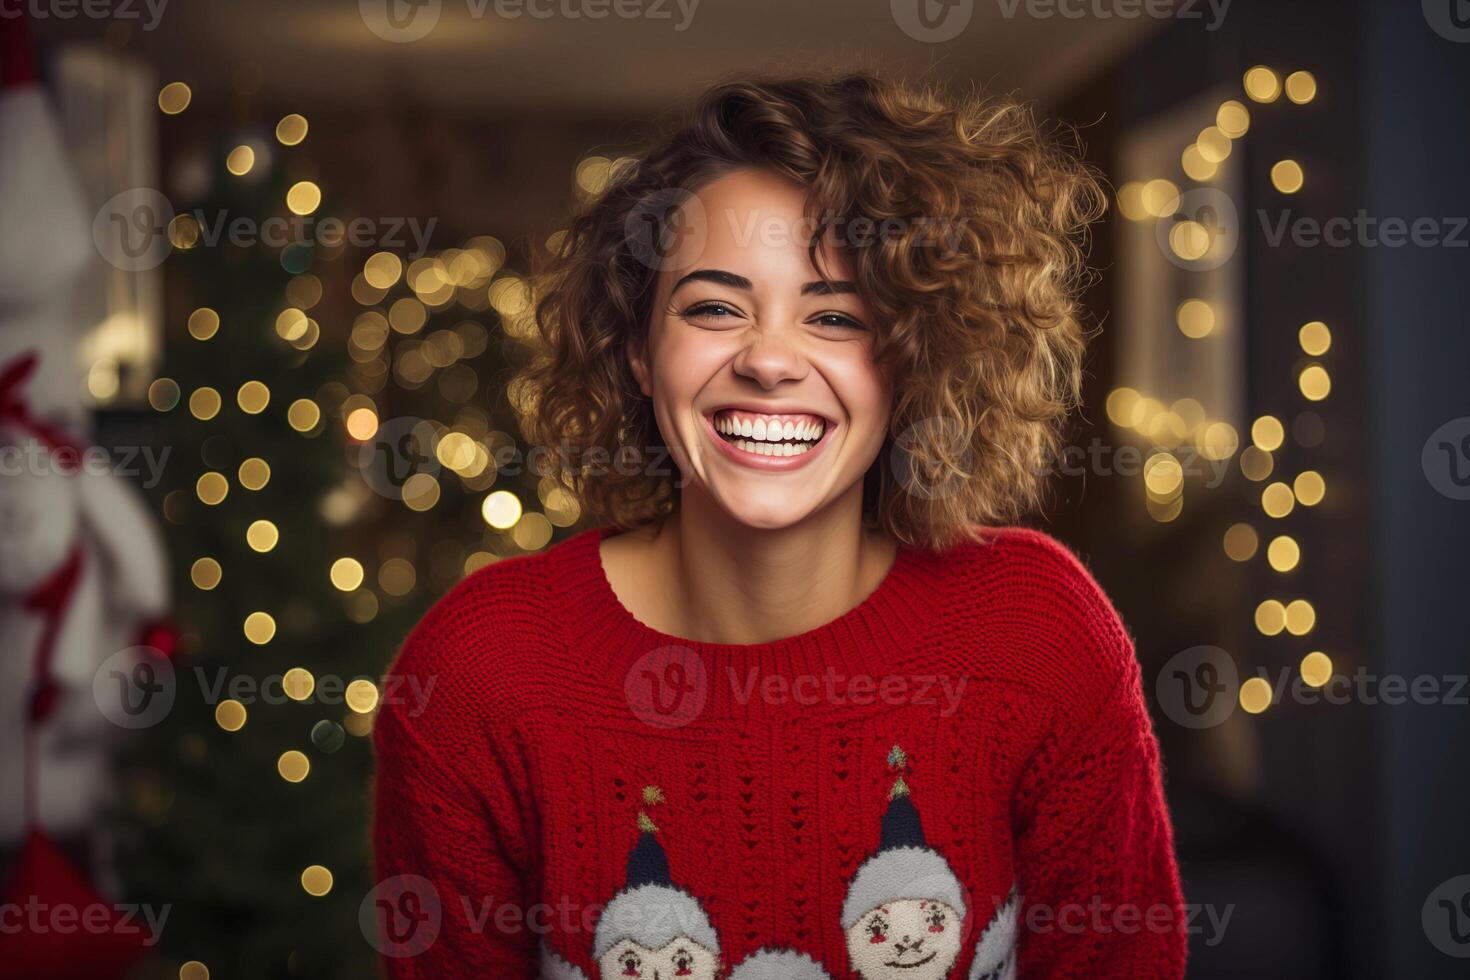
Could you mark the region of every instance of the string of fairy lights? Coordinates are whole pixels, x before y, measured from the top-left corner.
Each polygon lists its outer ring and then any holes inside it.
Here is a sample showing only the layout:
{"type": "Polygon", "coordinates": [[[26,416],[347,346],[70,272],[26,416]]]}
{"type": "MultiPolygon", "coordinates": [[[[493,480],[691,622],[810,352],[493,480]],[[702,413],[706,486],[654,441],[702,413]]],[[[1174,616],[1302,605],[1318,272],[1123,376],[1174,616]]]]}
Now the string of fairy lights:
{"type": "MultiPolygon", "coordinates": [[[[1186,398],[1166,404],[1129,386],[1110,391],[1105,408],[1112,424],[1147,439],[1154,447],[1141,472],[1149,515],[1163,524],[1174,520],[1182,513],[1186,471],[1175,451],[1185,446],[1209,461],[1235,458],[1245,479],[1262,485],[1258,502],[1268,525],[1260,532],[1250,520],[1233,523],[1223,535],[1223,551],[1230,560],[1245,563],[1257,557],[1265,536],[1265,562],[1282,576],[1298,568],[1303,557],[1299,542],[1275,524],[1302,508],[1320,505],[1327,492],[1325,477],[1315,469],[1302,469],[1289,479],[1278,473],[1287,439],[1286,425],[1275,415],[1261,415],[1250,424],[1250,444],[1241,450],[1239,433],[1226,421],[1212,420],[1199,400],[1186,398]]],[[[1216,232],[1194,216],[1179,215],[1183,193],[1174,181],[1161,177],[1122,184],[1117,195],[1120,212],[1132,222],[1171,222],[1166,238],[1169,248],[1185,262],[1203,259],[1215,241],[1216,232]]],[[[1180,169],[1190,181],[1207,185],[1251,126],[1251,108],[1232,98],[1219,105],[1213,125],[1205,127],[1180,155],[1180,169]]],[[[1328,324],[1317,320],[1303,324],[1296,333],[1302,357],[1293,367],[1299,394],[1309,405],[1323,401],[1331,392],[1331,376],[1323,360],[1333,344],[1328,324]]],[[[1243,74],[1244,96],[1261,107],[1285,100],[1298,106],[1309,105],[1317,96],[1317,81],[1309,71],[1294,71],[1283,78],[1274,68],[1258,64],[1243,74]]],[[[1307,637],[1317,624],[1317,612],[1309,599],[1267,597],[1254,606],[1253,626],[1263,636],[1307,637]]],[[[1187,298],[1176,308],[1176,326],[1186,338],[1197,341],[1213,335],[1219,322],[1216,310],[1203,298],[1187,298]]],[[[1300,161],[1287,157],[1273,163],[1268,174],[1275,192],[1294,195],[1306,184],[1300,161]]],[[[1273,693],[1269,680],[1256,675],[1240,684],[1238,700],[1245,712],[1258,715],[1272,705],[1273,693]]],[[[1304,683],[1321,688],[1333,677],[1334,667],[1329,654],[1313,648],[1302,657],[1297,668],[1304,683]]],[[[1324,422],[1309,407],[1296,415],[1291,427],[1295,442],[1306,450],[1320,446],[1325,436],[1324,422]]]]}
{"type": "MultiPolygon", "coordinates": [[[[391,499],[414,514],[431,511],[442,501],[445,480],[457,480],[463,493],[478,498],[486,545],[461,556],[458,536],[441,542],[432,563],[452,577],[468,574],[508,553],[538,551],[549,544],[557,528],[572,527],[581,517],[580,503],[549,475],[536,484],[538,507],[526,507],[519,492],[494,486],[506,461],[516,461],[517,439],[493,426],[490,412],[475,401],[484,386],[473,362],[487,351],[496,329],[509,338],[526,339],[533,328],[533,289],[529,281],[506,267],[507,249],[497,237],[474,236],[462,246],[406,259],[386,249],[370,254],[351,278],[350,294],[358,309],[347,339],[350,367],[345,378],[324,384],[312,398],[299,398],[284,408],[292,430],[309,439],[338,423],[351,444],[368,446],[383,427],[403,420],[383,417],[390,385],[406,393],[433,384],[447,419],[414,419],[410,434],[439,465],[411,473],[391,499]]],[[[382,558],[373,576],[360,556],[342,555],[325,562],[324,574],[345,599],[348,618],[364,624],[379,614],[379,594],[399,599],[415,590],[420,570],[401,555],[382,558]]],[[[282,307],[262,334],[305,353],[322,338],[314,312],[325,293],[306,249],[282,248],[280,264],[290,274],[282,307]]],[[[380,693],[373,679],[357,678],[346,686],[343,724],[322,720],[311,732],[313,744],[330,753],[347,735],[369,736],[380,693]]],[[[186,395],[176,379],[161,376],[148,389],[149,404],[166,413],[183,403],[195,421],[206,424],[228,409],[229,393],[201,384],[186,395]]],[[[354,472],[320,501],[321,518],[332,526],[346,526],[359,516],[373,493],[363,472],[354,472]]],[[[255,179],[268,169],[276,151],[267,140],[242,141],[225,155],[224,168],[234,179],[255,179]]],[[[617,167],[627,162],[593,155],[580,160],[573,177],[579,195],[601,194],[617,167]]],[[[233,490],[229,474],[207,463],[191,494],[204,506],[219,506],[233,490]]],[[[293,216],[312,217],[322,205],[322,188],[310,179],[291,183],[282,203],[293,216]]],[[[252,455],[236,467],[233,486],[246,493],[264,489],[274,476],[270,462],[252,455]]],[[[246,415],[264,414],[272,404],[272,391],[264,380],[248,380],[233,393],[235,405],[246,415]]],[[[275,638],[278,623],[270,610],[254,610],[245,616],[240,628],[249,643],[263,647],[275,638]]],[[[263,516],[248,524],[244,541],[253,553],[270,553],[282,540],[279,526],[263,516]]],[[[198,247],[202,231],[194,214],[173,216],[166,229],[170,244],[181,251],[198,247]]],[[[194,341],[208,344],[222,328],[220,311],[202,306],[188,315],[187,332],[194,341]]],[[[199,556],[190,567],[190,583],[204,593],[221,586],[225,569],[215,556],[199,556]]],[[[275,761],[278,777],[293,784],[307,780],[313,763],[307,753],[290,748],[275,761]]],[[[311,698],[317,683],[310,669],[293,666],[282,675],[285,696],[301,703],[311,698]]],[[[224,699],[213,715],[220,730],[236,734],[246,728],[250,710],[237,699],[224,699]]],[[[293,112],[276,123],[274,143],[295,148],[306,140],[310,127],[307,118],[293,112]]],[[[194,94],[185,82],[171,82],[159,91],[158,106],[165,115],[178,115],[190,106],[194,94]]],[[[300,887],[313,897],[329,895],[334,884],[331,869],[313,864],[300,873],[300,887]]],[[[175,490],[164,498],[165,519],[181,524],[190,503],[188,491],[175,490]]],[[[194,959],[180,966],[179,980],[209,980],[208,965],[194,959]]],[[[341,255],[344,242],[319,234],[317,244],[328,259],[341,255]]],[[[555,232],[545,244],[555,250],[564,232],[555,232]]]]}

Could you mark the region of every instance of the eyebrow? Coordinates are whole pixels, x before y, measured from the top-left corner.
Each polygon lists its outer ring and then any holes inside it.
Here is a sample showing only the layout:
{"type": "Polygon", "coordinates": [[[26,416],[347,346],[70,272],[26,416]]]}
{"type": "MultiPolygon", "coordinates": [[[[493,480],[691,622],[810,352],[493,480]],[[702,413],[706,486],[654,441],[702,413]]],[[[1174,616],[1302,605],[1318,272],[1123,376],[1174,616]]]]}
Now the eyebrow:
{"type": "MultiPolygon", "coordinates": [[[[699,269],[681,277],[675,284],[671,292],[675,292],[687,283],[700,281],[712,282],[745,291],[752,290],[752,283],[748,278],[724,270],[712,269],[699,269]]],[[[816,281],[807,283],[802,286],[800,292],[801,296],[819,295],[852,294],[857,292],[855,283],[845,280],[837,280],[830,282],[816,281]]]]}

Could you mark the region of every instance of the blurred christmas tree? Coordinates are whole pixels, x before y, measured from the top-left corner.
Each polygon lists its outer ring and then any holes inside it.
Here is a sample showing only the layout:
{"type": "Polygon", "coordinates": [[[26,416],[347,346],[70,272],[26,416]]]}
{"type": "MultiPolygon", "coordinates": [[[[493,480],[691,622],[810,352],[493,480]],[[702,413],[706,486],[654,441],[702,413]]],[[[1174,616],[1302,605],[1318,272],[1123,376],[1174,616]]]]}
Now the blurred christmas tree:
{"type": "Polygon", "coordinates": [[[321,218],[331,211],[299,150],[307,121],[288,115],[270,139],[225,140],[208,160],[184,161],[201,189],[194,200],[176,199],[168,236],[174,247],[165,267],[172,319],[164,373],[149,393],[172,453],[158,494],[171,534],[182,636],[175,705],[166,720],[143,733],[130,752],[121,867],[132,900],[172,907],[163,941],[166,975],[186,978],[359,977],[376,975],[375,953],[360,924],[358,907],[373,886],[369,837],[372,710],[383,695],[377,684],[404,635],[426,606],[464,575],[502,556],[542,549],[580,517],[574,501],[529,467],[502,389],[518,336],[528,330],[532,296],[526,282],[506,269],[506,249],[490,236],[435,254],[405,255],[394,245],[364,248],[339,239],[321,218]],[[264,239],[267,218],[296,222],[289,242],[264,239]],[[243,238],[227,232],[238,218],[248,219],[243,238]]]}

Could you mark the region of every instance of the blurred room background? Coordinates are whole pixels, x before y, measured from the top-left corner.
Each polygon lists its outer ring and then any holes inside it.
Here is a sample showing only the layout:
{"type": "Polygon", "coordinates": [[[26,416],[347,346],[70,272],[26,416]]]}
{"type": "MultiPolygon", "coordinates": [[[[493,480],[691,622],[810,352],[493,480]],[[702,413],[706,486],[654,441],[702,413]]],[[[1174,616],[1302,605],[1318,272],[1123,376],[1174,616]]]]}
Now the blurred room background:
{"type": "MultiPolygon", "coordinates": [[[[508,459],[524,449],[505,386],[527,328],[529,259],[660,115],[729,73],[868,68],[958,87],[1015,92],[1074,127],[1111,187],[1110,213],[1095,235],[1087,396],[1047,512],[1032,519],[1083,555],[1135,634],[1164,755],[1187,901],[1198,906],[1190,977],[1464,977],[1470,945],[1466,556],[1470,551],[1470,185],[1470,8],[1458,0],[1160,2],[995,0],[649,0],[640,3],[353,0],[0,0],[0,423],[46,434],[52,454],[98,446],[148,508],[100,495],[115,540],[90,542],[95,638],[47,636],[48,607],[7,572],[1,864],[7,891],[169,911],[154,933],[0,938],[56,963],[53,976],[252,980],[375,976],[367,837],[371,720],[383,670],[415,617],[464,575],[496,559],[542,549],[583,527],[576,503],[508,459]],[[56,709],[28,714],[36,648],[55,640],[56,709]],[[113,683],[168,691],[95,718],[113,683]],[[27,835],[25,772],[38,774],[44,844],[27,835]],[[32,348],[40,359],[28,377],[3,373],[32,348]]],[[[0,493],[3,562],[32,533],[67,544],[78,520],[45,492],[32,510],[0,493]]]]}

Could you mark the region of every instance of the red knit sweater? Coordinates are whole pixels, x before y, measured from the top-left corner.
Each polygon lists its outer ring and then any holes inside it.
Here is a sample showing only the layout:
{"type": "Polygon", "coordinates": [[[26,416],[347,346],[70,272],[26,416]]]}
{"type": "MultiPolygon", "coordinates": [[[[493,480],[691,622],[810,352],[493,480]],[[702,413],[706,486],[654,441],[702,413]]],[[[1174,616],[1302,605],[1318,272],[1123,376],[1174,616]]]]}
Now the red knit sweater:
{"type": "Polygon", "coordinates": [[[890,573],[862,604],[821,628],[763,645],[690,642],[645,627],[617,599],[602,570],[595,528],[540,554],[501,561],[466,578],[412,632],[385,686],[375,731],[377,890],[362,907],[395,980],[554,978],[738,980],[1182,977],[1186,949],[1183,913],[1157,753],[1129,635],[1092,577],[1066,549],[1042,533],[1011,528],[939,553],[902,549],[890,573]]]}

